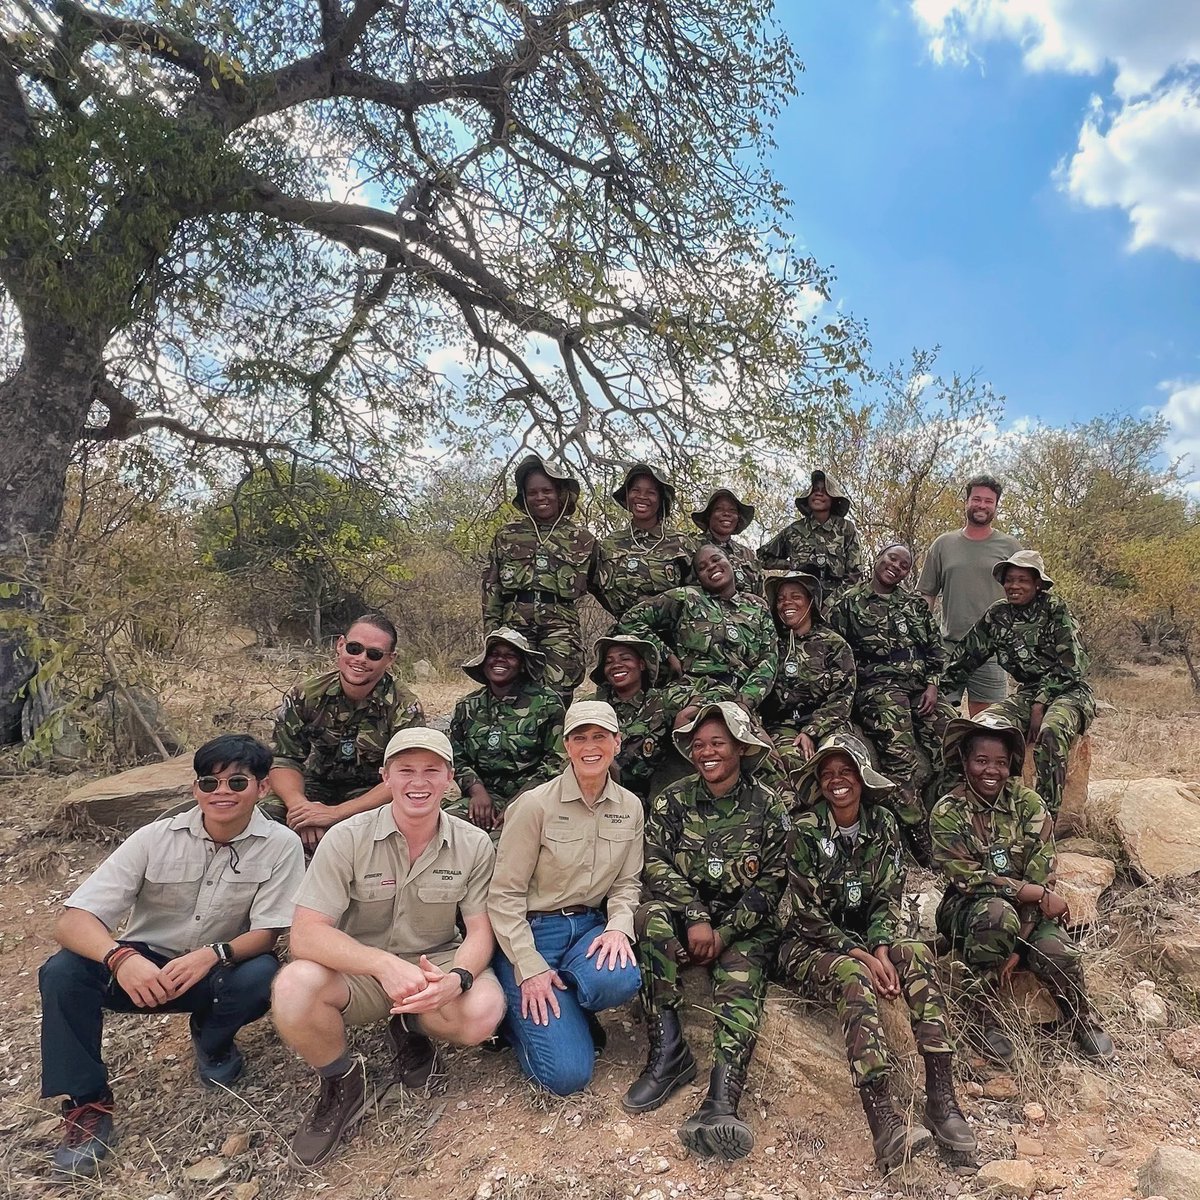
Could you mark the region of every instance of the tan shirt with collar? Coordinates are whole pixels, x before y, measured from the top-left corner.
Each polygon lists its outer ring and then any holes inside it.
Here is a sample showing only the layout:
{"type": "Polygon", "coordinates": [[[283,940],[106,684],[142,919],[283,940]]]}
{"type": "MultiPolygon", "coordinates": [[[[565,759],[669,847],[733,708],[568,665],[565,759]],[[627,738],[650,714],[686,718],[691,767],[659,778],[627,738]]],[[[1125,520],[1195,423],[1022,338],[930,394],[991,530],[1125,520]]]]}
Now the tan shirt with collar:
{"type": "Polygon", "coordinates": [[[112,932],[129,914],[121,939],[145,943],[159,953],[172,957],[208,944],[226,942],[250,930],[287,929],[292,924],[293,896],[305,872],[302,842],[294,832],[254,811],[246,829],[229,843],[215,843],[204,830],[202,811],[196,806],[172,818],[155,821],[131,834],[66,901],[66,906],[91,912],[112,932]]]}
{"type": "Polygon", "coordinates": [[[584,800],[573,770],[569,767],[560,776],[521,795],[507,810],[488,899],[488,908],[499,947],[514,965],[517,982],[551,969],[536,949],[527,913],[532,910],[549,910],[578,905],[599,908],[607,902],[607,930],[621,931],[633,940],[633,914],[639,902],[644,846],[644,812],[638,796],[609,779],[594,807],[584,800]]]}
{"type": "Polygon", "coordinates": [[[355,815],[331,827],[321,839],[294,903],[321,913],[337,922],[337,927],[358,942],[407,959],[455,947],[462,941],[455,919],[460,910],[465,918],[485,912],[495,854],[490,838],[484,831],[446,812],[439,813],[437,830],[425,850],[410,865],[407,839],[398,831],[391,804],[355,815]]]}

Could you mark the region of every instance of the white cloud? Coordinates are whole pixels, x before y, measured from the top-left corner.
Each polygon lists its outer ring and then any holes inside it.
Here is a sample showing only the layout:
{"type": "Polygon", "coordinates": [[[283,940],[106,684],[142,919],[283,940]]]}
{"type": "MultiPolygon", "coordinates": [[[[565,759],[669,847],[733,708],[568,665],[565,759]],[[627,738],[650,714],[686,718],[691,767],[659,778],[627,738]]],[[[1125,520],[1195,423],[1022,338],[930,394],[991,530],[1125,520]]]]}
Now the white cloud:
{"type": "Polygon", "coordinates": [[[976,46],[996,40],[1019,44],[1027,70],[1096,75],[1114,69],[1113,95],[1107,102],[1095,96],[1081,126],[1077,146],[1056,171],[1060,188],[1089,208],[1120,207],[1131,221],[1130,249],[1161,246],[1187,258],[1200,259],[1200,71],[1200,2],[1193,0],[910,0],[914,21],[925,36],[934,61],[963,65],[977,57],[976,46]]]}
{"type": "Polygon", "coordinates": [[[929,42],[931,52],[938,61],[962,62],[971,59],[975,43],[1001,40],[1019,43],[1027,67],[1034,72],[1055,70],[1075,74],[1097,75],[1110,63],[1117,69],[1114,90],[1121,99],[1149,92],[1168,75],[1183,65],[1200,63],[1200,5],[1194,0],[945,0],[911,0],[914,18],[929,42]]]}
{"type": "Polygon", "coordinates": [[[1117,206],[1126,211],[1132,228],[1130,246],[1135,250],[1158,244],[1184,257],[1200,260],[1200,92],[1182,81],[1147,98],[1129,102],[1109,121],[1097,106],[1082,127],[1076,152],[1059,169],[1059,183],[1072,197],[1091,207],[1117,206]]]}
{"type": "Polygon", "coordinates": [[[1167,453],[1174,457],[1185,457],[1184,474],[1194,476],[1200,469],[1200,380],[1177,380],[1160,383],[1160,390],[1167,393],[1167,399],[1159,411],[1171,428],[1166,444],[1167,453]]]}

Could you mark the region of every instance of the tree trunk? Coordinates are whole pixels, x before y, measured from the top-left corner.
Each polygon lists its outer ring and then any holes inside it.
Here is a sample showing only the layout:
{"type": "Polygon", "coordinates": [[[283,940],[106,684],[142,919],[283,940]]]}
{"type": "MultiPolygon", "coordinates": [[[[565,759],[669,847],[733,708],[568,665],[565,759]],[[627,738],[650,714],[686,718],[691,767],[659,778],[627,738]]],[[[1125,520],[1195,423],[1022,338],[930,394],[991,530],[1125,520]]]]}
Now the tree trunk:
{"type": "MultiPolygon", "coordinates": [[[[0,458],[0,583],[36,579],[47,543],[54,533],[62,510],[66,478],[73,451],[85,423],[94,385],[101,369],[100,338],[84,339],[78,332],[50,322],[25,321],[26,351],[16,372],[0,384],[0,421],[4,450],[0,458]]],[[[36,668],[24,649],[24,640],[19,631],[0,629],[0,745],[20,741],[21,692],[36,668]]],[[[23,586],[16,596],[0,596],[0,610],[27,609],[40,604],[40,593],[23,586]]]]}

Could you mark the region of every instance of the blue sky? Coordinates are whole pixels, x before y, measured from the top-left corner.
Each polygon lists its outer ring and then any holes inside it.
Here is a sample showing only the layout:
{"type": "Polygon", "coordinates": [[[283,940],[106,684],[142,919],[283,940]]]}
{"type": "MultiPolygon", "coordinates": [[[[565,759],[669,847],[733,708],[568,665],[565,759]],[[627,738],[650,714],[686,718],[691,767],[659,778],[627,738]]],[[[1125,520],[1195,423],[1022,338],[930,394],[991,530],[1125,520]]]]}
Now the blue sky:
{"type": "Polygon", "coordinates": [[[942,345],[941,371],[978,372],[1007,397],[1007,419],[1036,418],[1056,425],[1110,411],[1163,410],[1174,425],[1172,449],[1189,454],[1200,469],[1200,3],[1195,0],[1110,0],[1103,6],[1051,0],[782,0],[777,11],[806,67],[799,95],[779,122],[774,168],[794,200],[793,227],[807,249],[838,272],[837,299],[868,323],[878,362],[904,357],[916,346],[942,345]]]}

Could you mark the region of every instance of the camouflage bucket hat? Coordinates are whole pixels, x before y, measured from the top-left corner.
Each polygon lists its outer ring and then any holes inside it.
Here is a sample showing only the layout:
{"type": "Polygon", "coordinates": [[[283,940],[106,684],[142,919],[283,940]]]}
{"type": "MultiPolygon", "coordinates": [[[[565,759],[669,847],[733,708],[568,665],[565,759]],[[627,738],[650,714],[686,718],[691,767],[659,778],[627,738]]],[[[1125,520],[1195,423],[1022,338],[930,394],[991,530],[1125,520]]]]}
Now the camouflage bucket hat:
{"type": "Polygon", "coordinates": [[[812,613],[815,618],[824,620],[823,599],[823,590],[820,580],[810,573],[801,571],[791,571],[768,575],[765,582],[765,595],[773,617],[776,613],[776,604],[779,590],[782,585],[789,582],[800,584],[808,593],[812,601],[812,613]]]}
{"type": "Polygon", "coordinates": [[[739,705],[731,701],[703,704],[698,713],[687,723],[674,731],[673,738],[676,747],[684,758],[690,760],[689,751],[693,733],[706,720],[715,716],[722,719],[734,740],[746,748],[745,761],[757,760],[771,748],[755,734],[750,718],[739,705]]]}
{"type": "Polygon", "coordinates": [[[524,484],[529,474],[536,470],[542,472],[553,482],[565,490],[566,494],[563,507],[563,515],[569,517],[576,511],[581,490],[579,481],[568,474],[565,468],[552,460],[543,459],[540,455],[530,454],[517,465],[514,475],[515,493],[511,502],[518,510],[525,511],[524,484]]]}
{"type": "Polygon", "coordinates": [[[628,509],[627,496],[630,485],[640,475],[649,476],[658,486],[662,495],[661,508],[661,519],[665,521],[669,517],[675,501],[676,488],[660,470],[645,462],[635,462],[627,469],[622,484],[611,493],[613,499],[623,508],[628,509]]]}
{"type": "Polygon", "coordinates": [[[590,680],[601,686],[607,682],[604,675],[604,661],[608,648],[619,646],[632,650],[640,656],[644,663],[647,676],[646,687],[653,687],[658,678],[659,668],[659,656],[657,648],[649,641],[630,635],[614,634],[599,638],[594,646],[595,664],[589,675],[590,680]]]}
{"type": "Polygon", "coordinates": [[[831,516],[845,517],[851,508],[851,500],[834,476],[823,470],[818,469],[811,472],[809,486],[805,491],[795,497],[796,508],[807,515],[810,511],[808,501],[814,486],[818,483],[823,483],[831,501],[831,516]]]}
{"type": "Polygon", "coordinates": [[[1039,552],[1023,549],[1015,552],[1007,559],[995,565],[992,570],[993,576],[999,584],[1003,585],[1004,576],[1007,568],[1011,566],[1033,571],[1039,578],[1046,591],[1054,587],[1054,580],[1046,574],[1044,560],[1039,552]]]}
{"type": "Polygon", "coordinates": [[[718,499],[723,497],[732,501],[738,512],[738,521],[733,532],[737,534],[743,532],[754,519],[755,507],[742,502],[730,488],[718,488],[711,493],[703,507],[691,513],[691,519],[703,532],[708,532],[712,509],[718,499]]]}
{"type": "Polygon", "coordinates": [[[872,766],[868,749],[859,738],[845,734],[835,734],[825,740],[804,766],[796,785],[797,803],[804,808],[812,808],[822,797],[818,776],[821,763],[836,753],[846,754],[856,766],[863,787],[864,797],[871,803],[883,801],[896,785],[872,766]]]}
{"type": "Polygon", "coordinates": [[[474,658],[462,664],[462,671],[472,679],[486,686],[487,680],[483,670],[483,664],[489,650],[494,643],[501,642],[508,644],[520,652],[523,659],[523,668],[526,675],[536,682],[540,682],[543,676],[546,656],[532,647],[524,635],[508,627],[502,627],[488,633],[485,638],[482,651],[474,658]]]}
{"type": "Polygon", "coordinates": [[[1000,738],[1008,746],[1012,773],[1019,776],[1024,767],[1025,741],[1022,731],[1003,716],[991,714],[986,710],[973,718],[957,717],[948,722],[943,738],[943,757],[948,764],[960,756],[967,741],[972,736],[984,734],[1000,738]]]}

